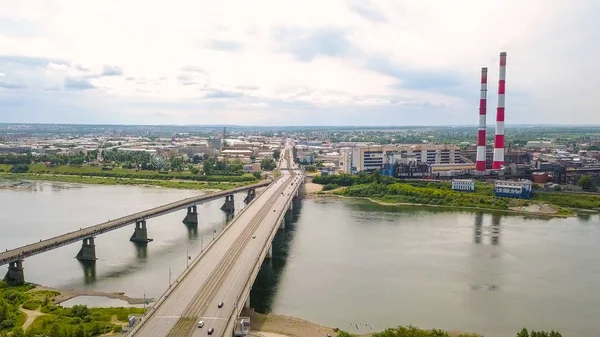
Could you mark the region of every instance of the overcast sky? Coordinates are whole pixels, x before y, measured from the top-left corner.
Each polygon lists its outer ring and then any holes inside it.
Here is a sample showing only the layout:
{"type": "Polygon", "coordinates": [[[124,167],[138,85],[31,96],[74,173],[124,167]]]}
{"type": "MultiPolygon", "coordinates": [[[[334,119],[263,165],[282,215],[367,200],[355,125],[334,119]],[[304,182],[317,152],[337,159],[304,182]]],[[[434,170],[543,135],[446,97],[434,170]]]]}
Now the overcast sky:
{"type": "Polygon", "coordinates": [[[495,118],[499,52],[507,51],[506,124],[536,123],[553,124],[600,124],[600,112],[597,94],[600,83],[600,0],[360,0],[238,1],[66,0],[0,0],[0,122],[167,124],[322,125],[422,125],[477,124],[480,68],[489,67],[488,126],[493,126],[495,118]]]}

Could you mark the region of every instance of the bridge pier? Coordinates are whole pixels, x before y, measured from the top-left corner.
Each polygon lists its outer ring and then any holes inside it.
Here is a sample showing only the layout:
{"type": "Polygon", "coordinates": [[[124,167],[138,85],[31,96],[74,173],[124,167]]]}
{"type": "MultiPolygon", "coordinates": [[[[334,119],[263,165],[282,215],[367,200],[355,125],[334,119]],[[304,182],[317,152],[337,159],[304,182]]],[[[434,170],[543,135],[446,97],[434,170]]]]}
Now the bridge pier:
{"type": "Polygon", "coordinates": [[[285,216],[284,219],[282,219],[279,225],[278,229],[282,229],[281,230],[285,229],[285,216]]]}
{"type": "Polygon", "coordinates": [[[250,294],[248,294],[248,296],[245,302],[244,308],[247,309],[251,309],[250,296],[250,294]]]}
{"type": "Polygon", "coordinates": [[[227,213],[234,213],[235,207],[234,199],[234,195],[232,193],[231,195],[227,195],[225,198],[225,203],[222,205],[221,210],[227,213]]]}
{"type": "Polygon", "coordinates": [[[143,219],[136,221],[136,227],[132,236],[131,235],[130,241],[137,243],[145,244],[153,240],[154,239],[149,239],[147,236],[147,232],[146,221],[143,219]]]}
{"type": "Polygon", "coordinates": [[[91,237],[83,239],[82,246],[79,252],[76,256],[77,259],[81,261],[93,261],[95,262],[97,260],[95,252],[95,246],[94,237],[91,237]]]}
{"type": "Polygon", "coordinates": [[[247,195],[244,201],[246,204],[250,202],[256,197],[256,193],[255,189],[251,189],[247,191],[247,195]]]}
{"type": "Polygon", "coordinates": [[[9,263],[8,271],[4,279],[6,281],[10,284],[13,285],[20,285],[24,283],[23,261],[22,260],[18,260],[9,263]]]}
{"type": "Polygon", "coordinates": [[[187,207],[187,214],[183,221],[186,225],[196,225],[198,224],[198,220],[197,205],[192,205],[194,206],[187,207]]]}

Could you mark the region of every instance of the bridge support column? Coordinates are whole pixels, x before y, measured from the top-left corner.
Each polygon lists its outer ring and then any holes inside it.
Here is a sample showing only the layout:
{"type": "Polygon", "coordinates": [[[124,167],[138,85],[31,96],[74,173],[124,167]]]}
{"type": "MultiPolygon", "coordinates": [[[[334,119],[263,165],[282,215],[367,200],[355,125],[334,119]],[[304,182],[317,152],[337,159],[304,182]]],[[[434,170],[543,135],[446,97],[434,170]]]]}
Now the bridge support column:
{"type": "Polygon", "coordinates": [[[247,309],[251,309],[250,296],[250,294],[248,294],[248,296],[245,302],[244,308],[247,309]]]}
{"type": "Polygon", "coordinates": [[[227,213],[234,213],[235,207],[234,200],[234,196],[232,193],[231,195],[227,195],[225,198],[225,203],[222,205],[221,210],[227,213]]]}
{"type": "Polygon", "coordinates": [[[269,244],[269,248],[265,257],[267,259],[272,259],[273,252],[272,248],[272,244],[273,243],[269,244]]]}
{"type": "Polygon", "coordinates": [[[282,219],[279,225],[279,229],[283,230],[284,228],[285,230],[285,216],[284,219],[282,219]]]}
{"type": "Polygon", "coordinates": [[[9,263],[8,271],[4,279],[6,282],[12,285],[20,285],[24,283],[23,261],[22,260],[18,260],[9,263]]]}
{"type": "Polygon", "coordinates": [[[256,193],[255,189],[251,189],[247,191],[247,195],[244,201],[246,204],[250,202],[255,198],[256,194],[256,193]]]}
{"type": "Polygon", "coordinates": [[[83,261],[93,261],[95,262],[97,260],[95,252],[95,246],[94,237],[91,237],[83,239],[82,247],[76,257],[78,260],[83,261]]]}
{"type": "Polygon", "coordinates": [[[133,234],[130,239],[130,241],[137,243],[145,244],[153,240],[154,239],[149,239],[147,236],[147,231],[146,222],[143,218],[142,220],[137,220],[136,223],[136,227],[133,234]]]}
{"type": "Polygon", "coordinates": [[[186,225],[196,225],[198,224],[198,220],[197,205],[192,205],[194,206],[187,207],[187,214],[183,221],[186,225]]]}

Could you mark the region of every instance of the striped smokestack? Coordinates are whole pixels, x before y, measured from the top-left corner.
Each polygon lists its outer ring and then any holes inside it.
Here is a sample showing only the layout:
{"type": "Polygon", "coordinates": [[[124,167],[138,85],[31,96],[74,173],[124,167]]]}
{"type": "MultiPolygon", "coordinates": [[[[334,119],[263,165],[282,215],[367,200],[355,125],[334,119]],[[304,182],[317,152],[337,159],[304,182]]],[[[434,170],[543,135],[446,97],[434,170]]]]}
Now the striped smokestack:
{"type": "Polygon", "coordinates": [[[492,169],[496,170],[501,168],[504,164],[504,150],[505,138],[504,140],[505,127],[504,123],[505,119],[505,91],[506,69],[506,62],[507,52],[500,52],[498,95],[498,103],[496,121],[496,127],[494,147],[492,169]]]}
{"type": "Polygon", "coordinates": [[[481,69],[481,86],[480,93],[479,116],[479,123],[477,144],[476,165],[476,171],[486,171],[486,120],[487,98],[487,68],[485,67],[481,69]]]}

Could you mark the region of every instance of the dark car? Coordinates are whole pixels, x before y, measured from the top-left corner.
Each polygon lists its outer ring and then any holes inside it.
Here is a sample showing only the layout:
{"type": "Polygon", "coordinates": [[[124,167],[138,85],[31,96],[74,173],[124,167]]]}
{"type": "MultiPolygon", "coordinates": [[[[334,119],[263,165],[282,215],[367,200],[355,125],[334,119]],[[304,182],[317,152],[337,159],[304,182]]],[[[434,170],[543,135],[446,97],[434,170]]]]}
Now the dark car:
{"type": "Polygon", "coordinates": [[[208,335],[212,335],[213,331],[214,333],[214,327],[213,329],[212,327],[208,329],[208,335]]]}
{"type": "Polygon", "coordinates": [[[221,302],[218,304],[218,308],[222,308],[224,304],[225,303],[221,302]]]}

